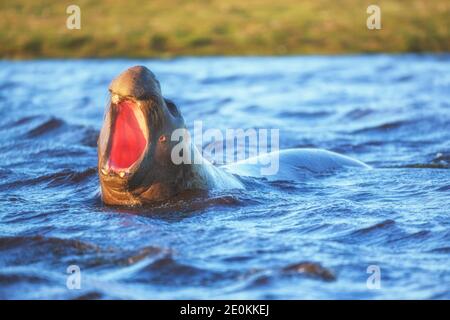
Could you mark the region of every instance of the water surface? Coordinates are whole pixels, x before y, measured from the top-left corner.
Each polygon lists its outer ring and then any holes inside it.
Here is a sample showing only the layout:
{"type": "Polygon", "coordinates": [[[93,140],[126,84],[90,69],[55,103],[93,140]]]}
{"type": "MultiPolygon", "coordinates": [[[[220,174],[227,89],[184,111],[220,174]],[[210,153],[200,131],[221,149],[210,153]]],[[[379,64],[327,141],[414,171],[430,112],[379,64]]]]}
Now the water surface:
{"type": "Polygon", "coordinates": [[[187,58],[172,60],[85,60],[0,62],[0,298],[111,298],[115,299],[162,298],[334,299],[411,298],[450,298],[450,56],[380,55],[374,56],[256,58],[187,58]],[[313,175],[297,181],[247,181],[247,190],[180,197],[170,202],[142,209],[110,208],[100,202],[96,169],[96,142],[108,96],[107,85],[123,69],[142,63],[155,72],[161,81],[163,93],[178,104],[189,126],[196,120],[203,120],[204,128],[280,128],[280,148],[309,147],[329,149],[361,160],[376,168],[369,171],[347,170],[325,175],[313,175]],[[66,285],[68,265],[79,265],[82,275],[81,290],[69,290],[66,285]],[[369,265],[377,265],[381,271],[381,288],[373,291],[366,286],[369,265]]]}

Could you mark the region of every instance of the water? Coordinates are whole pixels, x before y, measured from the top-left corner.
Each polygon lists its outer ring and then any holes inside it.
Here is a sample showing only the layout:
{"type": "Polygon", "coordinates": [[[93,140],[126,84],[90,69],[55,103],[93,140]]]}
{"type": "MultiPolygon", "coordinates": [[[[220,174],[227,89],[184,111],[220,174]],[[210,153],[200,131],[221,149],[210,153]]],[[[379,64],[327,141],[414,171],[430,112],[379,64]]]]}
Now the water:
{"type": "Polygon", "coordinates": [[[166,61],[152,60],[0,61],[0,298],[247,298],[251,299],[346,298],[450,298],[450,56],[398,56],[371,56],[256,58],[186,58],[166,61]],[[280,128],[281,148],[302,147],[326,148],[361,160],[376,168],[370,171],[350,170],[293,181],[250,181],[245,191],[181,197],[164,204],[139,210],[110,208],[102,204],[99,197],[96,168],[96,140],[108,96],[107,87],[111,79],[127,67],[143,63],[156,73],[162,84],[163,93],[178,104],[189,126],[196,120],[202,119],[204,128],[280,128]],[[69,290],[66,286],[68,265],[78,265],[81,270],[81,290],[69,290]],[[369,265],[377,265],[381,271],[381,289],[370,290],[366,284],[369,265]]]}

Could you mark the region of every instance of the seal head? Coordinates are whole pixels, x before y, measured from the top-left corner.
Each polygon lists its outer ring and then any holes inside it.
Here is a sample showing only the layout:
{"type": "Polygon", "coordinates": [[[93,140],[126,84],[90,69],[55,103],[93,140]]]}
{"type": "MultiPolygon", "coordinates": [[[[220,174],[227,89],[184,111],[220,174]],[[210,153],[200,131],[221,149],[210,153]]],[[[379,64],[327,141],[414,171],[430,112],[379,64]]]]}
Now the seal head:
{"type": "Polygon", "coordinates": [[[102,194],[102,198],[105,203],[114,205],[119,204],[134,205],[149,201],[162,200],[169,197],[178,192],[181,187],[184,175],[189,174],[184,165],[175,165],[171,160],[171,151],[175,142],[170,141],[173,130],[186,127],[184,120],[175,104],[162,96],[160,85],[154,74],[144,66],[136,66],[126,70],[111,82],[109,89],[111,95],[98,141],[98,169],[102,194]]]}

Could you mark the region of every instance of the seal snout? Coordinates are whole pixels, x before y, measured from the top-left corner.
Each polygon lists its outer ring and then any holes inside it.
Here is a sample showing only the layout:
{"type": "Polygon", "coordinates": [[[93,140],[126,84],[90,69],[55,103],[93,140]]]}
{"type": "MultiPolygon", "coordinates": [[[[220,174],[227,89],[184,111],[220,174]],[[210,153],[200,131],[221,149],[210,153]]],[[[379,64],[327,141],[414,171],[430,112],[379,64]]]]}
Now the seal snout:
{"type": "Polygon", "coordinates": [[[128,69],[122,73],[112,81],[109,87],[109,90],[113,96],[126,97],[130,97],[139,100],[144,100],[156,95],[161,95],[160,85],[154,74],[147,68],[143,66],[135,66],[128,69]]]}
{"type": "Polygon", "coordinates": [[[111,204],[122,204],[137,203],[152,199],[159,199],[176,193],[180,186],[179,178],[187,174],[180,171],[186,170],[183,166],[176,166],[171,160],[171,150],[176,143],[168,140],[174,130],[185,127],[184,120],[176,105],[171,101],[163,97],[159,83],[154,74],[144,66],[134,66],[119,74],[109,85],[110,99],[98,143],[98,169],[104,201],[111,204]]]}
{"type": "Polygon", "coordinates": [[[102,157],[100,173],[104,176],[115,176],[123,179],[127,178],[137,170],[148,149],[149,143],[149,122],[147,111],[148,102],[161,95],[160,86],[158,81],[153,73],[147,68],[143,66],[134,66],[124,71],[111,82],[109,89],[111,96],[111,101],[109,109],[110,125],[105,128],[110,132],[105,137],[107,148],[104,149],[104,157],[102,157]]]}

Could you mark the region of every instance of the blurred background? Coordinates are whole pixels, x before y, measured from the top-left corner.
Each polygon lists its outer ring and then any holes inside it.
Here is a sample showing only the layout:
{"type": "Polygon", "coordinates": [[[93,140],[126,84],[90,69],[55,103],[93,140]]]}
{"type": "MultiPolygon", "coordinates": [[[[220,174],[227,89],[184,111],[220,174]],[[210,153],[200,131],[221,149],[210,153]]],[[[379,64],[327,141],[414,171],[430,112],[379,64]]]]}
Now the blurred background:
{"type": "Polygon", "coordinates": [[[321,0],[245,0],[199,0],[105,1],[82,0],[76,1],[16,0],[1,2],[0,37],[0,57],[8,58],[63,57],[168,57],[184,55],[261,55],[326,54],[392,52],[448,52],[450,48],[450,0],[400,0],[396,1],[352,0],[329,1],[321,0]],[[367,6],[375,4],[381,8],[382,30],[368,30],[366,26],[367,6]],[[66,8],[73,3],[81,8],[81,30],[66,29],[66,8]]]}

